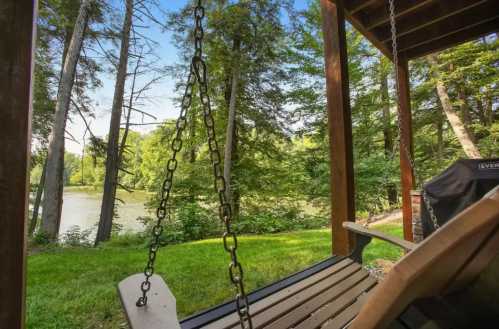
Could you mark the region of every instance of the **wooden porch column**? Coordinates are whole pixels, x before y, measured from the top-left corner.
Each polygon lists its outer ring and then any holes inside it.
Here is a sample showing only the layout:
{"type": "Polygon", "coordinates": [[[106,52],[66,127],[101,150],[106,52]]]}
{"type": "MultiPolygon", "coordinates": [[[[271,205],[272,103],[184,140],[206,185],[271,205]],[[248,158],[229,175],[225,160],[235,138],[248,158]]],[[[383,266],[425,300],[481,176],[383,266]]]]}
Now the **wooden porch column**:
{"type": "Polygon", "coordinates": [[[402,198],[403,229],[404,233],[404,240],[413,241],[412,226],[411,190],[414,188],[414,176],[410,160],[407,156],[407,152],[402,145],[406,145],[413,158],[412,126],[412,119],[410,99],[409,73],[408,68],[408,60],[403,57],[399,58],[398,73],[399,102],[401,117],[401,130],[402,134],[400,137],[401,142],[400,153],[401,190],[402,198]]]}
{"type": "Polygon", "coordinates": [[[329,0],[321,0],[324,42],[328,121],[330,146],[331,194],[331,219],[333,247],[332,252],[337,255],[348,255],[353,247],[353,236],[342,227],[343,221],[355,221],[353,155],[351,114],[349,92],[347,46],[346,39],[343,0],[338,0],[334,3],[329,0]]]}
{"type": "Polygon", "coordinates": [[[0,0],[0,7],[0,84],[0,243],[0,328],[21,329],[25,327],[26,234],[28,211],[28,195],[31,123],[31,93],[33,62],[33,47],[34,41],[37,0],[0,0]]]}

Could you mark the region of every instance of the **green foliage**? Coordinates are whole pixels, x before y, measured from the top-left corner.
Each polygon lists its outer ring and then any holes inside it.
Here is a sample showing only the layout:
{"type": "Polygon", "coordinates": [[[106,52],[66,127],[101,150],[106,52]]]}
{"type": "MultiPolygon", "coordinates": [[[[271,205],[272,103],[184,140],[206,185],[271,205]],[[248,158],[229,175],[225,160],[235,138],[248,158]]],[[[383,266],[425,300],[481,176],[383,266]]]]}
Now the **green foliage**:
{"type": "Polygon", "coordinates": [[[239,233],[253,233],[260,234],[286,232],[307,229],[316,229],[326,227],[329,223],[327,218],[317,216],[305,215],[298,207],[288,206],[276,206],[276,207],[259,211],[249,215],[245,215],[241,216],[240,220],[234,224],[234,229],[239,233]]]}
{"type": "Polygon", "coordinates": [[[480,141],[480,149],[483,156],[490,158],[499,157],[499,121],[491,125],[489,129],[484,129],[484,127],[480,127],[475,130],[477,131],[481,131],[484,136],[480,141]]]}
{"type": "MultiPolygon", "coordinates": [[[[77,155],[70,153],[66,153],[64,157],[64,168],[63,179],[64,185],[71,185],[75,183],[75,179],[74,179],[78,169],[81,165],[80,160],[77,155]]],[[[76,180],[76,182],[80,183],[79,182],[79,180],[76,180]]]]}
{"type": "MultiPolygon", "coordinates": [[[[182,206],[173,211],[172,216],[167,222],[163,224],[163,229],[161,237],[161,244],[165,245],[170,244],[175,244],[188,241],[198,240],[209,237],[219,236],[221,231],[220,227],[219,220],[215,213],[209,209],[200,206],[196,203],[193,202],[189,203],[183,203],[182,206]]],[[[150,217],[141,217],[137,220],[145,225],[146,229],[140,235],[145,236],[148,240],[157,220],[150,217]]]]}
{"type": "Polygon", "coordinates": [[[31,243],[31,247],[44,246],[46,246],[50,244],[51,242],[49,238],[45,233],[46,232],[39,231],[41,232],[36,232],[33,236],[30,242],[31,243]]]}
{"type": "Polygon", "coordinates": [[[187,203],[177,210],[175,217],[181,224],[183,236],[186,241],[202,239],[214,235],[220,231],[220,226],[218,223],[218,219],[212,212],[205,208],[201,207],[196,203],[187,203]]]}
{"type": "Polygon", "coordinates": [[[64,246],[77,247],[87,247],[92,245],[92,241],[90,239],[93,229],[82,230],[78,225],[76,225],[69,228],[60,238],[61,241],[64,246]]]}

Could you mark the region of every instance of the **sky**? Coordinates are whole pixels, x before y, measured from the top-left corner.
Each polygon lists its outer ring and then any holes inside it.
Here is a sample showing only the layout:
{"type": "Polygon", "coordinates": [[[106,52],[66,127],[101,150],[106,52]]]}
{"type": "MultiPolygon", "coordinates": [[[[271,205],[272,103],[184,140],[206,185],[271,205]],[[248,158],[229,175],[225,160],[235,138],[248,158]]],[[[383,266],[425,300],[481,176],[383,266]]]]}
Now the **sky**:
{"type": "MultiPolygon", "coordinates": [[[[161,122],[167,119],[175,119],[179,112],[172,99],[177,96],[174,92],[175,82],[171,77],[166,77],[158,83],[154,85],[148,93],[149,99],[147,103],[142,105],[141,109],[155,116],[157,120],[147,117],[143,119],[138,117],[134,118],[133,122],[161,122]]],[[[95,113],[95,118],[89,119],[91,129],[94,135],[101,137],[105,137],[109,129],[110,116],[114,90],[115,76],[111,74],[105,73],[100,76],[103,86],[89,93],[94,103],[95,113]]],[[[158,26],[151,25],[151,28],[144,31],[148,37],[158,42],[159,46],[156,51],[162,65],[173,65],[179,58],[179,54],[177,49],[173,43],[171,31],[162,32],[158,26]]],[[[67,125],[67,131],[77,140],[66,139],[66,150],[72,153],[81,154],[84,143],[85,125],[81,118],[73,115],[67,125]]],[[[160,0],[161,8],[165,11],[174,11],[185,6],[188,0],[160,0]]],[[[146,133],[154,129],[155,125],[149,125],[145,126],[134,126],[133,130],[146,133]]],[[[310,0],[295,0],[294,3],[297,10],[305,9],[310,0]]],[[[88,132],[86,138],[88,142],[88,132]]]]}

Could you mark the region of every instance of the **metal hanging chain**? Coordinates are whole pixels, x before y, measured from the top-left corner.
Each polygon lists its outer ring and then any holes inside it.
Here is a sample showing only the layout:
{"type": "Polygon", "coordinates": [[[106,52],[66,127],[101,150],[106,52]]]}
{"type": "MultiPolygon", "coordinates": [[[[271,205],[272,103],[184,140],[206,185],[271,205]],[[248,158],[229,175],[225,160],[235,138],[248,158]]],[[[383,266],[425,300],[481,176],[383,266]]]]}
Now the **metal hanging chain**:
{"type": "MultiPolygon", "coordinates": [[[[402,137],[404,132],[402,123],[404,114],[401,109],[399,83],[399,61],[397,40],[396,19],[394,0],[389,0],[389,14],[391,31],[392,45],[392,54],[395,71],[395,83],[397,98],[398,123],[399,143],[399,147],[401,148],[405,155],[415,176],[417,176],[417,172],[415,162],[409,149],[409,147],[404,141],[402,137]]],[[[435,229],[439,228],[438,220],[431,205],[427,192],[423,191],[422,199],[426,206],[435,229]]]]}
{"type": "Polygon", "coordinates": [[[199,87],[199,96],[203,107],[204,119],[208,137],[208,144],[215,177],[214,181],[220,202],[219,215],[225,226],[225,231],[223,235],[223,241],[224,249],[230,254],[229,277],[237,292],[235,300],[240,321],[241,329],[253,329],[248,300],[243,283],[243,268],[237,257],[237,236],[231,229],[232,215],[232,209],[226,198],[227,188],[221,166],[221,156],[216,138],[214,121],[208,92],[206,64],[202,57],[202,45],[204,34],[202,23],[205,13],[202,1],[198,0],[194,13],[195,20],[194,41],[195,51],[192,60],[186,88],[181,104],[181,111],[176,123],[176,134],[171,144],[172,155],[167,164],[167,174],[162,186],[160,203],[157,209],[157,221],[152,231],[153,239],[149,249],[148,261],[144,271],[145,278],[140,287],[142,294],[137,301],[137,306],[141,307],[147,305],[147,294],[151,287],[150,278],[153,274],[157,251],[160,246],[160,237],[163,231],[163,221],[168,216],[169,200],[174,175],[178,162],[176,158],[182,147],[182,134],[187,124],[187,113],[192,103],[193,90],[194,84],[197,80],[199,87]]]}
{"type": "Polygon", "coordinates": [[[223,171],[221,165],[221,157],[215,131],[215,124],[212,111],[207,82],[207,67],[205,62],[202,57],[202,45],[204,33],[202,23],[205,12],[200,0],[199,0],[195,10],[196,26],[194,34],[195,42],[195,53],[191,63],[195,73],[199,88],[199,97],[203,108],[204,122],[207,134],[210,156],[213,167],[214,179],[214,185],[219,197],[219,216],[224,225],[225,229],[223,236],[223,245],[225,250],[230,256],[231,261],[229,267],[229,277],[237,292],[235,300],[241,328],[246,329],[251,329],[253,328],[247,295],[245,291],[243,269],[241,264],[238,259],[237,253],[238,243],[236,234],[232,229],[231,225],[232,221],[232,211],[231,206],[227,199],[227,186],[223,175],[223,171]]]}
{"type": "Polygon", "coordinates": [[[173,181],[174,173],[179,162],[176,158],[182,147],[182,134],[186,127],[187,123],[187,113],[192,103],[193,89],[195,80],[195,76],[192,67],[191,68],[183,97],[181,103],[181,110],[178,118],[176,122],[176,134],[171,143],[172,157],[167,161],[166,177],[162,185],[161,192],[160,203],[156,212],[157,221],[152,230],[152,241],[149,248],[148,259],[147,264],[144,270],[145,279],[142,283],[140,287],[142,294],[137,300],[136,305],[140,307],[147,305],[147,294],[151,287],[150,277],[154,274],[154,269],[157,252],[160,246],[160,238],[163,231],[163,221],[169,214],[168,210],[169,204],[169,199],[173,181]]]}

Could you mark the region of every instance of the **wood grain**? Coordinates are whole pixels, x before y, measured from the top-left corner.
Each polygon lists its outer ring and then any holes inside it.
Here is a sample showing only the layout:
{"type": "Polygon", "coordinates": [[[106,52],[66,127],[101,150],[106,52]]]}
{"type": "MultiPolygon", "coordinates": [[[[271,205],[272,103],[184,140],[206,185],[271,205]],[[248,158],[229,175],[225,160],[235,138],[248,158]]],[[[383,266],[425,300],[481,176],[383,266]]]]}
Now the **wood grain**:
{"type": "Polygon", "coordinates": [[[320,0],[323,22],[323,27],[325,62],[326,86],[328,121],[330,164],[331,225],[333,246],[333,254],[345,256],[350,254],[353,247],[352,235],[341,226],[343,222],[355,220],[355,207],[352,130],[349,88],[347,49],[343,1],[338,0],[334,3],[328,0],[320,0]]]}
{"type": "Polygon", "coordinates": [[[2,0],[0,4],[0,30],[2,34],[0,41],[0,161],[0,257],[1,261],[0,278],[0,328],[19,329],[25,327],[25,292],[26,270],[26,244],[28,209],[28,193],[31,134],[31,123],[33,54],[34,48],[37,1],[2,0]]]}

